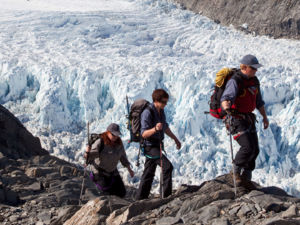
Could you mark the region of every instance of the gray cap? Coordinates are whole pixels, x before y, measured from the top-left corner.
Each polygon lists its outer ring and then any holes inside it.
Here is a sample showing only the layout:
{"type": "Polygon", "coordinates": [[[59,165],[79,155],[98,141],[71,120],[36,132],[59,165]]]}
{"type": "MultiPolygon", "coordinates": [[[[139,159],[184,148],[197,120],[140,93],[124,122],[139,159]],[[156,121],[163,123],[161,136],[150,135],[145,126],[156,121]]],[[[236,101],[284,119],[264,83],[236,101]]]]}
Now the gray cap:
{"type": "Polygon", "coordinates": [[[114,123],[112,123],[107,127],[107,131],[111,132],[114,136],[118,136],[118,138],[121,134],[119,125],[114,123]]]}
{"type": "Polygon", "coordinates": [[[247,55],[245,56],[241,59],[240,63],[243,64],[250,66],[257,69],[263,66],[261,64],[260,65],[256,57],[252,55],[247,55]]]}

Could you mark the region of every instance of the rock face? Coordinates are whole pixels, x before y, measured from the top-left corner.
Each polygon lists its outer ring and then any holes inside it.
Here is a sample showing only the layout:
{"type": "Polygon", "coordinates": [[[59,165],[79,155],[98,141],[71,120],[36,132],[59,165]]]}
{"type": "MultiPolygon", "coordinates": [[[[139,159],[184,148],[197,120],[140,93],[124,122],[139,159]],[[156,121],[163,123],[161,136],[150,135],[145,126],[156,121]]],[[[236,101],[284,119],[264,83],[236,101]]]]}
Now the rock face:
{"type": "Polygon", "coordinates": [[[256,184],[257,190],[251,191],[242,187],[237,188],[237,197],[235,194],[230,175],[223,175],[213,180],[205,182],[199,186],[182,186],[171,196],[164,199],[154,198],[147,200],[143,200],[130,203],[115,197],[106,197],[98,198],[89,202],[84,206],[72,217],[64,225],[87,224],[91,225],[102,224],[116,225],[122,224],[126,225],[149,224],[169,225],[174,224],[206,224],[211,225],[216,224],[220,225],[241,224],[258,224],[271,225],[280,224],[293,225],[300,224],[300,199],[287,195],[283,190],[273,187],[263,188],[256,184]]]}
{"type": "Polygon", "coordinates": [[[224,25],[233,25],[237,28],[250,33],[255,33],[255,34],[271,36],[275,38],[285,38],[300,39],[300,0],[254,0],[250,2],[249,1],[233,0],[172,0],[178,3],[184,8],[211,18],[211,19],[224,25]]]}
{"type": "Polygon", "coordinates": [[[33,136],[22,124],[16,117],[0,104],[0,152],[7,157],[14,159],[29,157],[36,155],[45,155],[49,153],[46,150],[42,149],[39,138],[33,136]]]}

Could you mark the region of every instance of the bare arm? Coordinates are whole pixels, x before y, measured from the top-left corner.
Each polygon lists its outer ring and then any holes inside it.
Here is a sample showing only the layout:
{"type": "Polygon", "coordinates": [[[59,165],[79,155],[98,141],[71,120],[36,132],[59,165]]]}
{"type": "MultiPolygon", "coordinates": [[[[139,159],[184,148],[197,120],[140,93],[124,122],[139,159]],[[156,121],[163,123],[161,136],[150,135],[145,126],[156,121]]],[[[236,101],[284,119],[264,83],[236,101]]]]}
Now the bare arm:
{"type": "Polygon", "coordinates": [[[181,147],[181,143],[178,139],[173,133],[170,129],[169,126],[165,131],[166,134],[175,141],[177,148],[178,149],[182,148],[181,147]]]}
{"type": "Polygon", "coordinates": [[[143,132],[142,136],[144,139],[148,138],[157,132],[156,126],[143,132]]]}
{"type": "Polygon", "coordinates": [[[269,126],[269,122],[266,114],[265,108],[266,107],[262,106],[258,109],[260,113],[263,117],[264,130],[265,128],[266,130],[269,126]]]}

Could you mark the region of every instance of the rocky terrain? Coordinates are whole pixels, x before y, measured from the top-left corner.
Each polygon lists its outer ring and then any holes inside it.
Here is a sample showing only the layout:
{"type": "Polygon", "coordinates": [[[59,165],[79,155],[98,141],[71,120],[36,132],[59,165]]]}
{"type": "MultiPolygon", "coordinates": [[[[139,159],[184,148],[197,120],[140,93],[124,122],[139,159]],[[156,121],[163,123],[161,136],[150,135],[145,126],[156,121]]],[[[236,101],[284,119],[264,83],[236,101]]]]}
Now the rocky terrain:
{"type": "Polygon", "coordinates": [[[168,198],[162,199],[152,195],[149,200],[135,201],[133,197],[135,192],[133,188],[127,187],[128,192],[125,198],[121,199],[115,196],[102,196],[86,175],[81,201],[80,198],[81,189],[85,171],[80,167],[50,155],[46,150],[42,149],[38,138],[32,136],[20,122],[9,112],[5,108],[0,107],[0,195],[0,224],[35,224],[39,225],[48,224],[56,225],[63,224],[69,225],[92,224],[194,224],[261,224],[268,225],[287,224],[291,225],[300,224],[300,199],[288,195],[281,189],[274,187],[261,187],[257,184],[257,190],[249,190],[242,187],[238,188],[236,197],[235,195],[231,176],[226,174],[210,181],[205,182],[198,186],[191,186],[183,185],[168,198]]]}
{"type": "Polygon", "coordinates": [[[270,36],[276,38],[285,38],[300,39],[300,0],[254,0],[250,2],[249,1],[233,0],[172,0],[178,3],[184,8],[208,17],[215,21],[224,25],[228,25],[232,24],[235,27],[248,33],[270,36]]]}

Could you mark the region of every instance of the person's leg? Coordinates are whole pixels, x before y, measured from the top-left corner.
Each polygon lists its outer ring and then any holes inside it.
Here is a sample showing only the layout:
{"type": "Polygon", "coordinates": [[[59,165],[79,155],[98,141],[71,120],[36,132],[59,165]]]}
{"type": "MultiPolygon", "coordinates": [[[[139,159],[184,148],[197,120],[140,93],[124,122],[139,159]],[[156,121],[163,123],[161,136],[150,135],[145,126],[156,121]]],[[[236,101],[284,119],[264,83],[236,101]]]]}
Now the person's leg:
{"type": "Polygon", "coordinates": [[[249,158],[248,167],[245,167],[242,173],[242,175],[245,179],[250,181],[252,178],[252,172],[255,168],[255,162],[257,157],[259,153],[259,148],[258,139],[256,131],[253,131],[250,133],[252,145],[253,146],[253,150],[252,154],[249,158]]]}
{"type": "Polygon", "coordinates": [[[98,189],[101,193],[106,195],[110,194],[109,188],[110,190],[111,186],[111,177],[107,176],[104,176],[103,174],[96,173],[96,174],[89,175],[93,181],[98,189]]]}
{"type": "Polygon", "coordinates": [[[154,176],[155,176],[155,172],[157,164],[156,165],[155,159],[152,159],[146,158],[146,161],[145,161],[143,174],[141,178],[140,184],[136,195],[136,199],[139,200],[148,198],[151,188],[154,176]]]}
{"type": "Polygon", "coordinates": [[[166,156],[164,154],[162,158],[163,170],[163,187],[159,190],[162,190],[164,194],[164,195],[162,196],[167,197],[172,194],[172,176],[173,166],[166,156]]]}
{"type": "Polygon", "coordinates": [[[114,195],[118,196],[122,198],[125,197],[126,193],[126,189],[124,184],[120,175],[118,174],[119,175],[114,175],[112,178],[112,186],[110,190],[110,194],[113,195],[114,195]]]}

